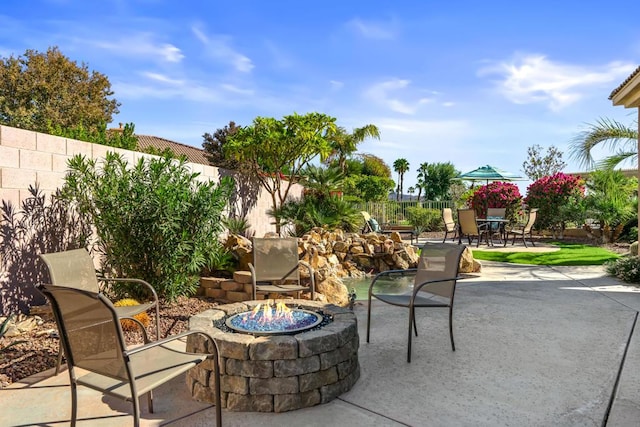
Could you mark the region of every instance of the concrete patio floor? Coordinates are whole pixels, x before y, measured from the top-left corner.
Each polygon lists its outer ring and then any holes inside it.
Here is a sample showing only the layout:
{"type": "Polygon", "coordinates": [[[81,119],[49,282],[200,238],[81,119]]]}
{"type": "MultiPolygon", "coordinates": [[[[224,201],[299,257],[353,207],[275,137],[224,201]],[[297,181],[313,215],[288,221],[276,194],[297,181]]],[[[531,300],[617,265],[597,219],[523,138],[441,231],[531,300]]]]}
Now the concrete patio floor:
{"type": "MultiPolygon", "coordinates": [[[[635,328],[640,307],[640,288],[628,286],[605,275],[602,267],[550,267],[492,263],[484,261],[482,274],[459,281],[454,313],[455,353],[450,350],[446,310],[420,310],[417,316],[419,336],[414,338],[412,363],[406,363],[406,336],[408,317],[406,310],[374,301],[371,343],[366,343],[366,302],[357,303],[355,309],[359,322],[361,377],[351,390],[330,403],[296,411],[276,414],[223,412],[223,426],[332,426],[636,426],[640,425],[640,328],[635,328]]],[[[61,426],[70,424],[70,395],[66,370],[56,377],[49,371],[0,391],[0,426],[61,426]]],[[[193,401],[187,392],[183,376],[155,390],[155,414],[149,414],[142,398],[142,425],[209,426],[214,425],[214,409],[209,405],[193,401]]],[[[131,405],[81,387],[79,395],[79,426],[131,426],[131,405]]]]}

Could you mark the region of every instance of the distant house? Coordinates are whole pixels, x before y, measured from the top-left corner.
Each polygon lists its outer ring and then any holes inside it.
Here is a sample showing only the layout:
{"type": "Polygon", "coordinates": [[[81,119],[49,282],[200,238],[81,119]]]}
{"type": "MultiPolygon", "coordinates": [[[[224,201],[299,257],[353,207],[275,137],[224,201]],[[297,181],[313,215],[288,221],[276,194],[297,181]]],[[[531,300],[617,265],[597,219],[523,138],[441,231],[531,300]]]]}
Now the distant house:
{"type": "MultiPolygon", "coordinates": [[[[637,176],[638,172],[637,169],[619,169],[621,170],[617,170],[622,173],[625,177],[633,177],[637,176]]],[[[591,172],[587,171],[583,171],[585,172],[567,172],[566,175],[576,176],[580,176],[581,178],[586,179],[588,178],[591,172]]]]}
{"type": "Polygon", "coordinates": [[[177,156],[185,155],[189,162],[207,165],[210,164],[205,155],[205,150],[159,137],[148,135],[136,135],[138,138],[138,147],[141,151],[145,151],[149,148],[154,148],[160,152],[166,149],[171,150],[177,156]]]}

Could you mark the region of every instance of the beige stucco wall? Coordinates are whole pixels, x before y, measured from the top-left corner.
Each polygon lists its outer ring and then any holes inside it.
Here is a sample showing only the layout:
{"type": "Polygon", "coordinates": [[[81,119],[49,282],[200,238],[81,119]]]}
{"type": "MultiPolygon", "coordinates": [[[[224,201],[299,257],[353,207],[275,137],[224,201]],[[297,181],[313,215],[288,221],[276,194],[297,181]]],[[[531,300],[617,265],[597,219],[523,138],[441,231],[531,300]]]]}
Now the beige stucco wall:
{"type": "MultiPolygon", "coordinates": [[[[48,195],[63,184],[68,159],[77,154],[97,159],[103,158],[108,151],[114,151],[124,156],[130,165],[142,158],[151,156],[147,154],[79,141],[0,125],[0,200],[11,203],[17,207],[30,196],[28,188],[38,183],[41,190],[48,195]]],[[[239,195],[237,204],[247,207],[235,210],[247,212],[246,218],[256,236],[263,236],[266,232],[275,231],[275,227],[271,224],[272,220],[265,212],[271,208],[271,198],[267,192],[261,189],[256,196],[239,195]]],[[[229,175],[228,171],[219,170],[215,167],[200,164],[188,163],[189,167],[195,172],[199,173],[202,180],[218,181],[221,175],[229,175]]],[[[0,304],[3,303],[2,292],[6,293],[6,286],[11,286],[9,274],[4,267],[5,263],[0,260],[0,304]]],[[[295,184],[290,195],[297,198],[301,195],[302,187],[295,184]]],[[[5,307],[0,306],[0,314],[7,311],[5,307]]]]}

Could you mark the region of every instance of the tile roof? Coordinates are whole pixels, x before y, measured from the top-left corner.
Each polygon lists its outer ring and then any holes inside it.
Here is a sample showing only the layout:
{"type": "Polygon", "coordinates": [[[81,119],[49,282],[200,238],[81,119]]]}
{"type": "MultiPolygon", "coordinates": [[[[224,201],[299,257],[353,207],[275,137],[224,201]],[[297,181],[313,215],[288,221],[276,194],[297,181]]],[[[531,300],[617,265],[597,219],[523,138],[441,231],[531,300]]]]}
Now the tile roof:
{"type": "Polygon", "coordinates": [[[177,155],[185,155],[188,161],[194,163],[209,165],[209,163],[205,155],[205,151],[202,149],[166,139],[154,136],[146,135],[136,135],[138,138],[138,146],[142,149],[153,147],[161,151],[168,148],[177,155]]]}
{"type": "Polygon", "coordinates": [[[635,71],[631,73],[631,75],[624,80],[617,88],[612,91],[608,99],[611,100],[623,87],[637,75],[640,74],[640,65],[635,71]]]}

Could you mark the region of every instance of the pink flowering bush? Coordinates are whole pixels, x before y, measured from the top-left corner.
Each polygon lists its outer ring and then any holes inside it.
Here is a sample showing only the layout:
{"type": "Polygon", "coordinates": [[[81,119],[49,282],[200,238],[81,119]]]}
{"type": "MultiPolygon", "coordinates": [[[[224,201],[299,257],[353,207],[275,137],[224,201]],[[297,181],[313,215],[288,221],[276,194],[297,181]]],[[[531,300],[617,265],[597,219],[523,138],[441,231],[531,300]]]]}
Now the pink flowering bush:
{"type": "Polygon", "coordinates": [[[474,209],[478,217],[486,217],[488,208],[506,208],[506,218],[512,218],[517,214],[521,204],[521,196],[518,188],[515,184],[504,182],[493,182],[486,185],[478,187],[469,200],[470,207],[474,209]]]}
{"type": "Polygon", "coordinates": [[[584,181],[579,177],[568,175],[560,172],[553,175],[542,177],[527,187],[527,195],[525,199],[526,204],[531,208],[539,208],[536,225],[541,228],[546,228],[554,230],[563,230],[564,226],[567,221],[578,221],[580,216],[583,212],[584,198],[584,181]]]}

